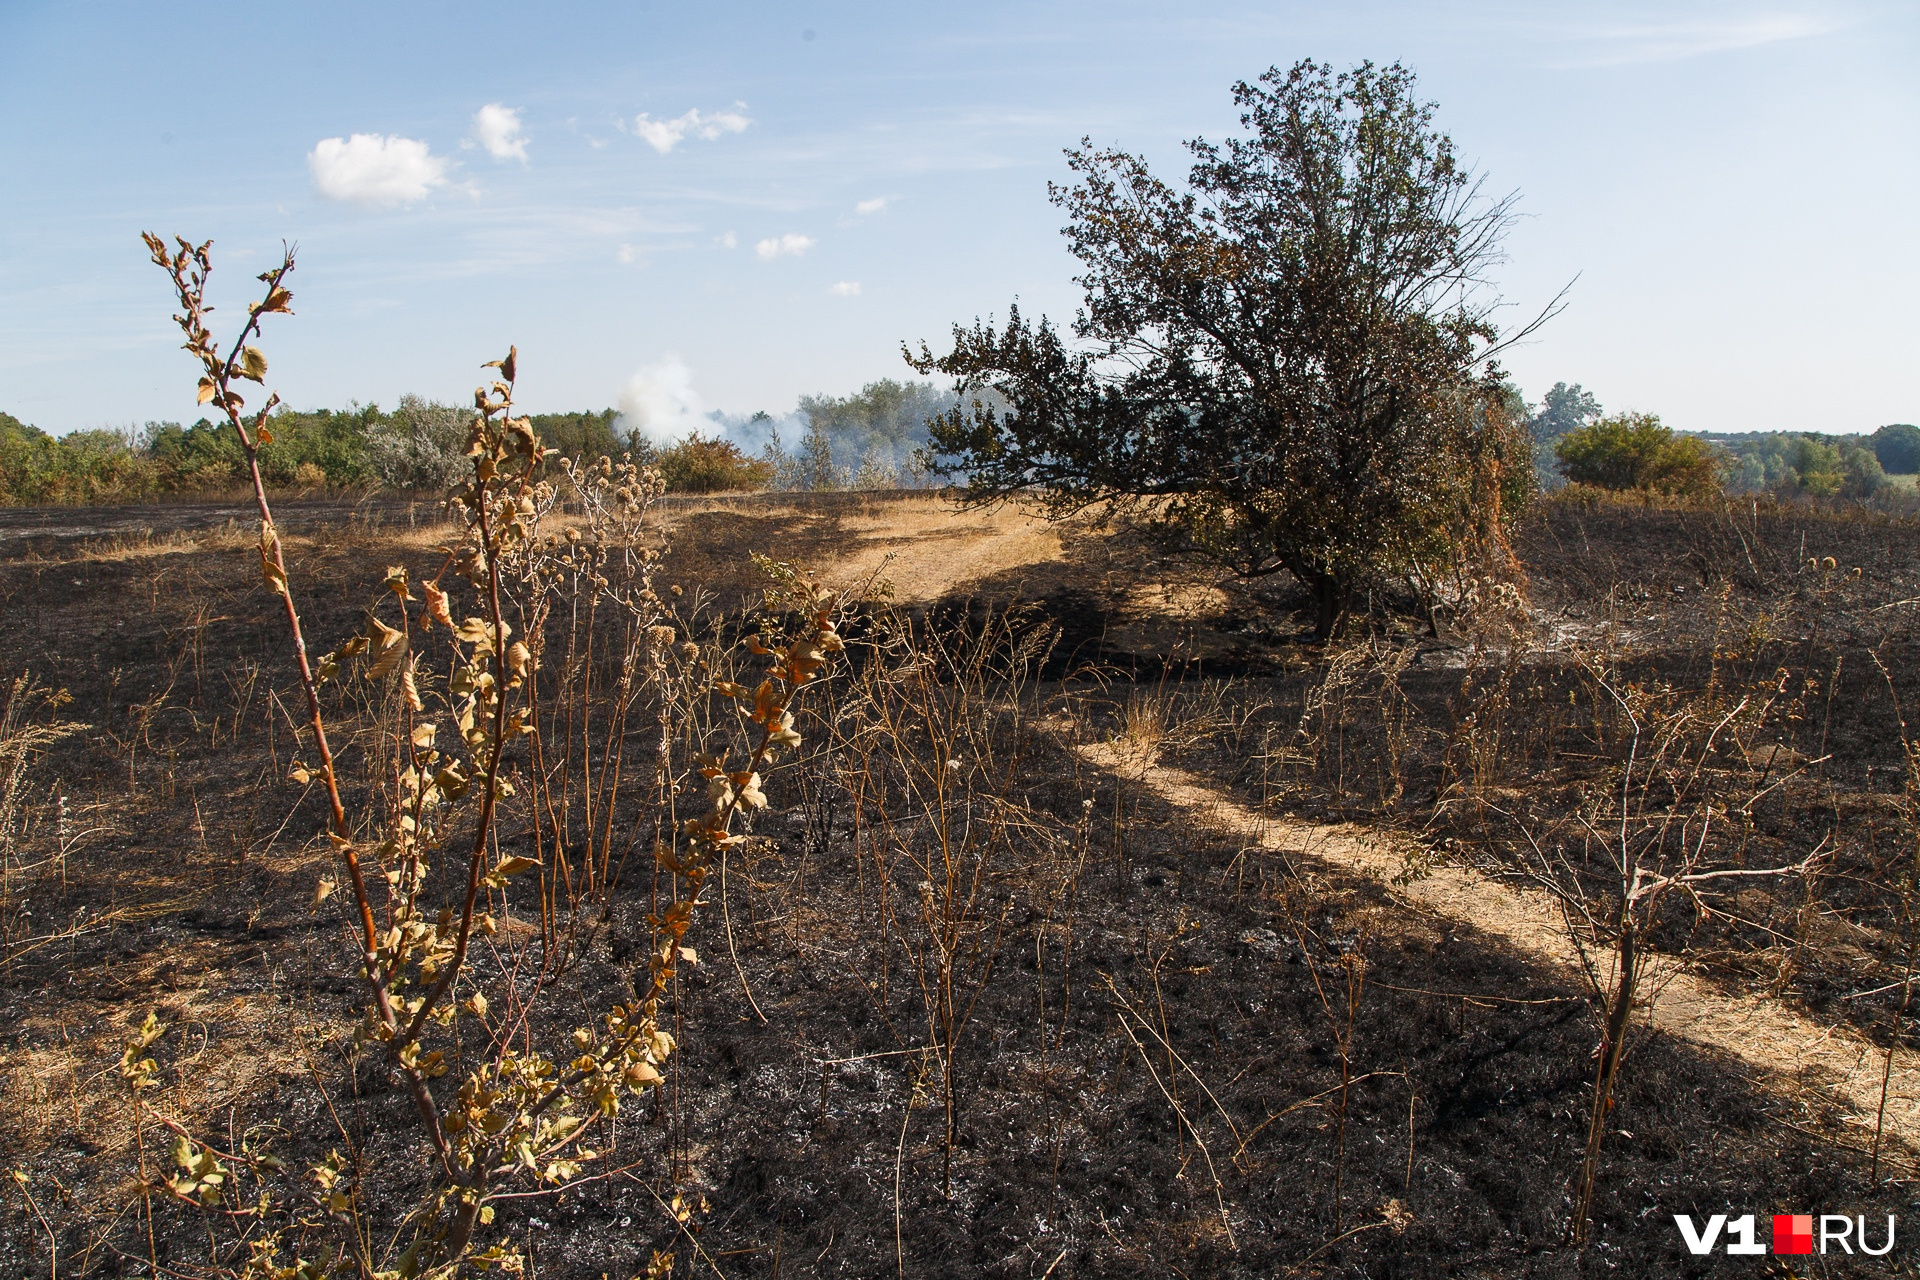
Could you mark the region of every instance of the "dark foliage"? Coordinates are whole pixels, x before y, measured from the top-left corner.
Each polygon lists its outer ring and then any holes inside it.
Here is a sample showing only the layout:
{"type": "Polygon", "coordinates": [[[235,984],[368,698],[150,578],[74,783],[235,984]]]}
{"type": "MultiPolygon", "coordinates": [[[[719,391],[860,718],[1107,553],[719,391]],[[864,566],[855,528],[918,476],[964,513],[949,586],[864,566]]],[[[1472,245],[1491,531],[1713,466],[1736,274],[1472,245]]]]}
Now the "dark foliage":
{"type": "Polygon", "coordinates": [[[1032,324],[1014,308],[1004,326],[955,327],[952,351],[937,358],[923,345],[913,367],[955,377],[965,402],[934,425],[931,445],[940,462],[968,475],[968,496],[981,502],[1037,490],[1058,513],[1100,503],[1155,506],[1186,544],[1249,577],[1288,571],[1316,595],[1318,632],[1329,634],[1362,588],[1451,542],[1464,484],[1484,488],[1512,451],[1490,356],[1498,337],[1477,289],[1511,219],[1509,200],[1488,201],[1415,94],[1412,72],[1364,64],[1344,74],[1308,61],[1233,88],[1248,135],[1219,145],[1196,139],[1186,191],[1167,186],[1138,156],[1083,145],[1067,154],[1078,184],[1051,191],[1070,219],[1064,233],[1085,269],[1086,304],[1069,343],[1044,319],[1032,324]]]}
{"type": "Polygon", "coordinates": [[[1920,474],[1920,428],[1912,424],[1898,423],[1881,427],[1870,439],[1877,461],[1887,474],[1920,474]]]}

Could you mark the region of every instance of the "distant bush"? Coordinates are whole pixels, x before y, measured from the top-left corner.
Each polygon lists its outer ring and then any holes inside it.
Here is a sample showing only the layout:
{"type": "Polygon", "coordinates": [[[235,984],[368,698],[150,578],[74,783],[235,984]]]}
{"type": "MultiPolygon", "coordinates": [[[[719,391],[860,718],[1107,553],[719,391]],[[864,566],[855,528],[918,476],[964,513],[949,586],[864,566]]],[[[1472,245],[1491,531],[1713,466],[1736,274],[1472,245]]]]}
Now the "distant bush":
{"type": "Polygon", "coordinates": [[[1727,476],[1728,487],[1747,492],[1765,492],[1788,498],[1836,498],[1856,501],[1876,498],[1887,488],[1885,469],[1875,455],[1873,437],[1814,433],[1752,433],[1718,438],[1730,454],[1727,476]]]}
{"type": "Polygon", "coordinates": [[[373,477],[386,487],[411,491],[438,491],[447,489],[468,466],[465,453],[474,410],[431,402],[414,395],[403,395],[395,412],[371,424],[365,436],[368,461],[373,477]]]}
{"type": "Polygon", "coordinates": [[[765,489],[774,479],[774,467],[767,461],[750,457],[731,441],[704,438],[696,432],[680,443],[658,451],[656,464],[670,493],[708,493],[765,489]]]}
{"type": "Polygon", "coordinates": [[[136,451],[121,433],[102,429],[77,432],[58,439],[7,414],[0,413],[0,503],[12,504],[104,502],[134,500],[152,495],[162,486],[160,469],[136,451]]]}
{"type": "MultiPolygon", "coordinates": [[[[193,423],[149,422],[142,428],[85,430],[57,437],[0,412],[0,505],[105,503],[149,500],[169,495],[217,492],[249,484],[245,455],[230,427],[203,419],[193,423]]],[[[350,405],[346,410],[279,411],[269,416],[257,456],[264,481],[273,489],[338,490],[368,485],[415,491],[439,491],[470,465],[464,454],[473,410],[405,395],[389,414],[374,406],[350,405]]],[[[608,411],[533,415],[534,429],[568,457],[618,455],[636,441],[622,441],[612,428],[618,414],[608,411]]]]}
{"type": "Polygon", "coordinates": [[[1870,437],[1872,449],[1884,473],[1900,475],[1920,473],[1920,428],[1912,424],[1899,423],[1883,426],[1870,437]]]}
{"type": "MultiPolygon", "coordinates": [[[[367,431],[381,417],[377,406],[355,406],[343,411],[280,411],[267,420],[270,437],[258,451],[263,478],[273,487],[346,487],[371,480],[366,449],[367,431]],[[310,484],[315,471],[325,480],[310,484]]],[[[158,490],[169,493],[201,491],[248,483],[244,455],[229,429],[202,419],[187,427],[174,423],[148,423],[133,448],[159,465],[158,490]]]]}
{"type": "Polygon", "coordinates": [[[1859,499],[1870,498],[1886,484],[1885,473],[1874,454],[1860,445],[1847,442],[1831,442],[1809,435],[1793,436],[1784,457],[1786,471],[1771,487],[1784,496],[1859,499]]]}
{"type": "Polygon", "coordinates": [[[1617,491],[1640,490],[1674,496],[1702,496],[1718,492],[1721,486],[1719,452],[1708,442],[1672,431],[1651,414],[1625,413],[1608,417],[1564,436],[1555,446],[1555,455],[1567,480],[1617,491]]]}
{"type": "Polygon", "coordinates": [[[926,484],[926,469],[915,457],[928,443],[928,422],[956,406],[957,395],[927,382],[880,379],[845,397],[802,395],[797,403],[810,424],[796,461],[799,483],[792,486],[813,489],[890,488],[926,484]]]}
{"type": "Polygon", "coordinates": [[[529,415],[530,426],[548,448],[557,449],[563,457],[592,460],[604,456],[618,459],[625,453],[640,454],[641,438],[634,432],[619,433],[614,429],[620,414],[610,408],[595,412],[565,412],[529,415]]]}
{"type": "MultiPolygon", "coordinates": [[[[663,451],[621,425],[615,409],[528,415],[530,428],[562,456],[577,459],[628,456],[636,465],[659,466],[676,492],[703,493],[729,490],[886,488],[925,485],[928,476],[917,452],[926,439],[926,418],[953,404],[953,395],[920,383],[880,380],[847,397],[809,396],[800,402],[811,423],[797,454],[787,454],[776,430],[759,458],[726,440],[696,437],[663,451]]],[[[223,491],[250,485],[245,456],[231,428],[204,418],[193,423],[151,422],[138,429],[83,431],[57,437],[0,412],[0,505],[111,503],[223,491]]],[[[257,455],[264,481],[273,489],[337,490],[369,486],[412,492],[440,492],[469,467],[465,452],[474,410],[408,394],[390,411],[354,404],[343,410],[279,410],[270,416],[257,455]]]]}

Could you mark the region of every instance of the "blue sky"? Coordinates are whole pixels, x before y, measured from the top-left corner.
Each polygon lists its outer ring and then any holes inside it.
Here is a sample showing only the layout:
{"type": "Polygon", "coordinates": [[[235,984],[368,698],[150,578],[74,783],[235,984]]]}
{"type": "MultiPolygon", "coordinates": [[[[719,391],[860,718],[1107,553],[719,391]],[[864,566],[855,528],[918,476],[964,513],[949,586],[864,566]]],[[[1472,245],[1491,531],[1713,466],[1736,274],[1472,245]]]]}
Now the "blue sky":
{"type": "Polygon", "coordinates": [[[1068,319],[1079,298],[1046,186],[1081,135],[1142,153],[1169,178],[1185,172],[1184,138],[1233,132],[1230,82],[1297,59],[1405,61],[1491,190],[1521,195],[1500,284],[1517,321],[1577,276],[1567,310],[1507,363],[1530,398],[1562,378],[1691,430],[1859,430],[1920,417],[1915,354],[1920,345],[1920,9],[1911,4],[985,3],[958,5],[779,3],[151,5],[0,0],[0,382],[0,408],[52,431],[194,416],[194,374],[171,326],[165,282],[137,242],[141,229],[215,239],[217,320],[237,315],[243,289],[289,239],[301,246],[294,316],[268,331],[271,381],[298,407],[392,402],[404,391],[464,400],[483,361],[518,343],[525,405],[536,411],[626,404],[666,428],[707,410],[785,412],[800,393],[844,393],[877,376],[907,376],[899,343],[943,340],[953,323],[1022,307],[1068,319]]]}

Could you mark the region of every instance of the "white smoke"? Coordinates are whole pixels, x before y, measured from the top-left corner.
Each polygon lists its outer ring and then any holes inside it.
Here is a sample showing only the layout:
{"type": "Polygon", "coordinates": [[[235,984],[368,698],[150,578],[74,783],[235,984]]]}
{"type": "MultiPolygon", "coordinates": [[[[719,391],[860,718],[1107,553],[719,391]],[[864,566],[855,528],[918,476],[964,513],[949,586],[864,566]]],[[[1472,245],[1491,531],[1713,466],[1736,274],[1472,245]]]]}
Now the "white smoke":
{"type": "Polygon", "coordinates": [[[692,370],[676,355],[669,355],[638,370],[624,385],[618,404],[623,430],[636,430],[649,441],[663,445],[678,441],[696,429],[711,429],[713,424],[704,414],[701,401],[692,384],[692,370]]]}

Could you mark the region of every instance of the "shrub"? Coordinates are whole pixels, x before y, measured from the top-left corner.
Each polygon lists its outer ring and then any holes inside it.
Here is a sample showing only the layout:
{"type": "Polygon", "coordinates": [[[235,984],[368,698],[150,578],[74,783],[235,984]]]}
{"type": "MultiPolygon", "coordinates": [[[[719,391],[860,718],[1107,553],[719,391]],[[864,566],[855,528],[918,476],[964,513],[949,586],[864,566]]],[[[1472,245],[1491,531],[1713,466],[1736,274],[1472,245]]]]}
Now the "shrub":
{"type": "Polygon", "coordinates": [[[1883,426],[1870,437],[1873,454],[1884,472],[1890,474],[1920,474],[1920,428],[1912,424],[1900,423],[1883,426]]]}
{"type": "Polygon", "coordinates": [[[403,395],[395,412],[373,423],[366,434],[366,450],[372,476],[385,487],[413,491],[438,491],[446,489],[467,468],[466,451],[473,410],[429,402],[416,395],[403,395]]]}
{"type": "Polygon", "coordinates": [[[1773,485],[1781,495],[1821,498],[1866,499],[1885,485],[1885,473],[1873,452],[1845,441],[1830,442],[1810,435],[1794,436],[1784,454],[1784,472],[1773,485]]]}
{"type": "Polygon", "coordinates": [[[594,412],[563,412],[529,415],[528,422],[548,448],[558,449],[560,456],[580,460],[591,460],[603,456],[618,458],[623,452],[634,454],[633,461],[642,465],[651,465],[639,455],[637,433],[629,431],[623,435],[614,430],[619,414],[613,408],[594,412]]]}
{"type": "Polygon", "coordinates": [[[163,472],[149,457],[135,450],[125,433],[106,429],[81,431],[57,438],[5,414],[0,414],[0,503],[82,503],[136,500],[151,496],[162,488],[163,472]]]}
{"type": "Polygon", "coordinates": [[[695,432],[682,442],[659,452],[657,465],[670,493],[707,493],[764,489],[772,482],[774,468],[766,461],[748,457],[733,443],[717,439],[706,439],[695,432]]]}
{"type": "Polygon", "coordinates": [[[1570,481],[1615,490],[1640,490],[1678,496],[1704,496],[1721,491],[1719,454],[1711,444],[1696,437],[1676,434],[1653,414],[1625,413],[1614,415],[1566,435],[1554,448],[1563,474],[1570,481]]]}

